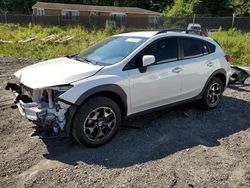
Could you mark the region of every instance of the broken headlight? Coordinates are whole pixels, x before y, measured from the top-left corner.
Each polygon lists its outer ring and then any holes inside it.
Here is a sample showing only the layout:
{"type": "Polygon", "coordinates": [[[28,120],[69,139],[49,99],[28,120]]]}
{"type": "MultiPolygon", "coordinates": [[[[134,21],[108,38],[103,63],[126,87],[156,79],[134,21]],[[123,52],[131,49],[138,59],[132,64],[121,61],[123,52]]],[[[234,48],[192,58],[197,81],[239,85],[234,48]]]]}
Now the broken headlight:
{"type": "Polygon", "coordinates": [[[52,95],[53,93],[53,99],[56,100],[57,100],[59,96],[74,86],[70,85],[59,85],[61,86],[56,86],[51,88],[53,91],[52,95]]]}
{"type": "Polygon", "coordinates": [[[55,90],[59,92],[64,92],[68,90],[73,87],[73,86],[69,84],[67,85],[63,85],[57,86],[50,88],[53,90],[55,90]]]}

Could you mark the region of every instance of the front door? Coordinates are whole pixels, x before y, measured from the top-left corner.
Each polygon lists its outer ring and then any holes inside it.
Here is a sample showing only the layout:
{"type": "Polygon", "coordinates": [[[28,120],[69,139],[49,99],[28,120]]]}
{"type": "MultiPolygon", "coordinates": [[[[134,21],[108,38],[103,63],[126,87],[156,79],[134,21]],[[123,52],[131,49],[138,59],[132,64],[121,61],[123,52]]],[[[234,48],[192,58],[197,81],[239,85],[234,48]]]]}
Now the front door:
{"type": "Polygon", "coordinates": [[[134,64],[137,66],[128,70],[130,85],[131,108],[132,113],[138,112],[176,102],[180,100],[181,90],[182,73],[183,67],[182,62],[178,60],[178,41],[176,37],[169,37],[167,38],[161,39],[154,42],[132,59],[130,63],[134,64]],[[154,55],[156,60],[155,64],[148,66],[146,72],[141,73],[138,67],[142,65],[142,57],[145,55],[154,55]]]}

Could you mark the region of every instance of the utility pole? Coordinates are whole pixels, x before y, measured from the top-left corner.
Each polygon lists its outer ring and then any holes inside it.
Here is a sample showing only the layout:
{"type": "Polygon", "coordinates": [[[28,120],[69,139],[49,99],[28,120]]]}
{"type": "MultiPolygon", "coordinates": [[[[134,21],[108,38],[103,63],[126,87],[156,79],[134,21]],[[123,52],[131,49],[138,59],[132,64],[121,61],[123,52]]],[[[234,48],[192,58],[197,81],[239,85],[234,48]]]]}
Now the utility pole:
{"type": "Polygon", "coordinates": [[[4,11],[5,21],[6,25],[8,21],[7,20],[7,12],[9,11],[4,11]]]}
{"type": "Polygon", "coordinates": [[[232,29],[234,27],[235,15],[236,14],[233,14],[232,23],[232,29]]]}

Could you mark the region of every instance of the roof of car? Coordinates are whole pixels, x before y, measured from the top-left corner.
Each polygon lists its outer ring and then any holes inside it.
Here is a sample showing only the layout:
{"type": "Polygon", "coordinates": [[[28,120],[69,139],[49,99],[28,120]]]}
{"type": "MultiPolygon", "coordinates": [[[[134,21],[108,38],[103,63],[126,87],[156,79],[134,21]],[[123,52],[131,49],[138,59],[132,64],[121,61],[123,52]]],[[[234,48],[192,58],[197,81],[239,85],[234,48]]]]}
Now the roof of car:
{"type": "Polygon", "coordinates": [[[133,37],[131,36],[136,37],[144,37],[149,38],[155,35],[158,31],[145,31],[143,32],[132,32],[126,33],[118,34],[118,36],[130,36],[133,37]]]}
{"type": "MultiPolygon", "coordinates": [[[[139,37],[143,37],[150,38],[156,35],[159,31],[143,31],[138,32],[132,32],[119,34],[116,36],[124,36],[139,37]]],[[[200,39],[208,38],[208,37],[192,34],[190,34],[183,32],[167,31],[169,32],[165,32],[161,33],[161,35],[176,36],[191,36],[197,38],[202,38],[200,39]]]]}

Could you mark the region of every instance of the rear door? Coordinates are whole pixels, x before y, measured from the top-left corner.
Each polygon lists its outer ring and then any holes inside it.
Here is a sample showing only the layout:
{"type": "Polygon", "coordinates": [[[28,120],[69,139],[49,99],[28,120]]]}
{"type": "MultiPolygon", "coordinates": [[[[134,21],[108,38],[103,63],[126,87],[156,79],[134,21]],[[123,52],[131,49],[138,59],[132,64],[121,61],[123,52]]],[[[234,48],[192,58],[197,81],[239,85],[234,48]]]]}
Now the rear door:
{"type": "Polygon", "coordinates": [[[214,70],[214,65],[215,63],[213,58],[209,53],[209,49],[207,45],[207,42],[202,40],[190,37],[182,37],[181,40],[182,52],[183,74],[182,87],[181,85],[182,90],[181,91],[183,99],[188,99],[196,96],[199,95],[203,88],[209,76],[210,75],[211,75],[214,70]]]}

